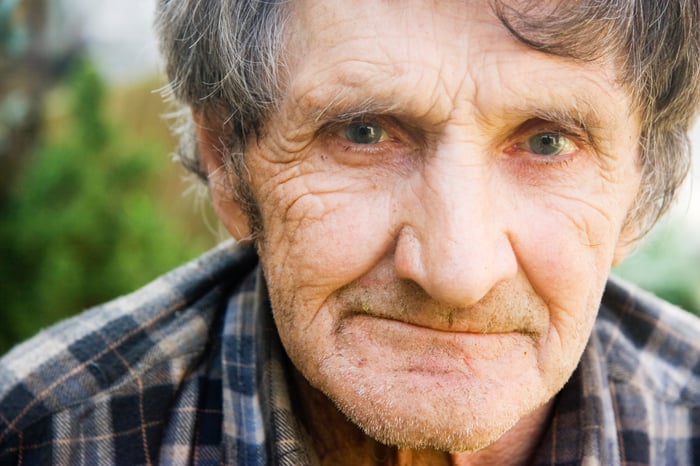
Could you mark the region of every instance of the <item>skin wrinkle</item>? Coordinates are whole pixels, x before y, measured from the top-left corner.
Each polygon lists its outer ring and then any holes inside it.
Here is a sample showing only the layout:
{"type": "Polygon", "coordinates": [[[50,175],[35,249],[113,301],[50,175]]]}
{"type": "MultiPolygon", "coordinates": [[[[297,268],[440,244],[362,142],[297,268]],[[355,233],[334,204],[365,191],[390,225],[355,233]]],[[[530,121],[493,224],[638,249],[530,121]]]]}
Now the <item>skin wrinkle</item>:
{"type": "MultiPolygon", "coordinates": [[[[300,193],[296,198],[290,201],[285,201],[286,205],[281,216],[286,221],[295,221],[299,224],[304,221],[318,221],[322,220],[322,216],[315,216],[308,213],[312,211],[323,212],[324,210],[321,197],[336,192],[348,191],[348,186],[340,186],[334,185],[333,189],[317,190],[310,189],[306,186],[297,187],[295,191],[300,193]],[[289,212],[296,210],[299,203],[304,206],[301,213],[293,215],[289,212]],[[312,199],[312,204],[316,203],[316,208],[309,204],[308,197],[312,199]]],[[[272,178],[265,182],[263,189],[267,185],[271,185],[278,189],[290,183],[294,184],[306,179],[301,172],[301,160],[297,159],[293,165],[280,173],[280,175],[287,174],[283,179],[272,178]]],[[[275,161],[273,164],[282,163],[275,161]]],[[[310,141],[307,146],[312,144],[310,141]]],[[[358,186],[357,191],[361,190],[358,186]]]]}
{"type": "MultiPolygon", "coordinates": [[[[564,210],[552,205],[551,208],[557,211],[562,215],[569,219],[572,224],[575,225],[578,231],[584,235],[580,244],[592,247],[597,247],[601,245],[601,240],[599,239],[594,240],[593,237],[600,238],[609,236],[610,232],[606,232],[609,234],[598,233],[594,234],[591,226],[591,222],[582,215],[575,216],[571,214],[570,210],[564,210]]],[[[603,209],[603,207],[593,205],[592,203],[569,196],[563,195],[561,197],[568,200],[582,204],[593,210],[607,221],[611,221],[610,214],[603,209]]]]}
{"type": "Polygon", "coordinates": [[[580,241],[582,245],[592,248],[596,248],[601,247],[604,243],[600,239],[594,240],[594,236],[601,236],[599,235],[594,235],[591,230],[590,222],[584,220],[580,220],[573,217],[569,216],[571,223],[575,225],[581,233],[582,237],[580,241]]]}
{"type": "MultiPolygon", "coordinates": [[[[560,80],[553,80],[545,71],[529,76],[527,82],[519,82],[517,85],[547,93],[547,100],[550,105],[557,103],[562,106],[561,115],[590,115],[594,122],[596,114],[604,109],[599,106],[601,99],[592,100],[588,97],[599,93],[610,99],[614,99],[600,82],[593,80],[590,76],[579,74],[575,76],[576,87],[589,92],[571,92],[571,83],[560,80]],[[585,111],[576,111],[582,107],[585,111]],[[563,89],[558,92],[559,88],[563,89]]],[[[512,60],[496,57],[493,63],[482,63],[482,67],[493,66],[499,74],[500,80],[504,80],[502,72],[503,68],[513,66],[512,60]]],[[[517,110],[518,105],[512,103],[522,101],[522,88],[512,93],[506,87],[502,92],[508,93],[508,99],[504,99],[517,110]]],[[[487,91],[475,96],[475,101],[478,107],[487,109],[491,107],[489,103],[489,97],[493,93],[487,91]]],[[[529,50],[524,52],[522,56],[517,58],[518,62],[525,63],[537,56],[537,52],[529,50]]],[[[532,103],[528,101],[522,109],[523,114],[532,114],[532,103]]],[[[553,62],[561,62],[562,66],[569,67],[570,63],[565,60],[554,57],[553,62]]],[[[605,83],[611,85],[616,81],[605,74],[606,79],[605,83]]],[[[582,65],[587,68],[591,65],[582,65]]],[[[608,117],[607,122],[612,120],[608,117]]]]}
{"type": "Polygon", "coordinates": [[[269,124],[267,131],[267,137],[263,139],[256,138],[255,143],[258,147],[258,151],[268,164],[284,165],[300,161],[304,156],[306,148],[313,142],[309,140],[312,133],[304,130],[292,127],[283,127],[278,124],[269,124]],[[288,132],[296,133],[297,137],[305,136],[307,141],[294,141],[288,132]]]}
{"type": "MultiPolygon", "coordinates": [[[[311,131],[307,128],[297,126],[297,127],[278,128],[277,126],[271,130],[276,132],[276,135],[268,139],[274,141],[275,147],[269,150],[277,155],[287,154],[291,155],[296,154],[300,154],[306,151],[312,142],[310,135],[311,131]]],[[[282,159],[274,161],[276,163],[284,163],[288,160],[282,159]]]]}
{"type": "MultiPolygon", "coordinates": [[[[336,65],[336,72],[330,73],[316,73],[311,83],[309,91],[292,88],[290,92],[294,95],[300,109],[299,114],[306,121],[319,122],[341,113],[372,114],[404,113],[403,108],[410,108],[410,116],[421,115],[432,115],[431,108],[438,106],[438,114],[443,115],[447,107],[445,103],[451,101],[449,96],[445,99],[431,98],[426,100],[430,103],[426,109],[415,108],[416,95],[409,101],[398,99],[391,95],[383,95],[382,89],[391,88],[405,73],[399,74],[388,72],[383,67],[373,68],[372,63],[364,63],[365,67],[359,66],[357,61],[350,62],[336,65]],[[328,95],[335,95],[336,100],[338,95],[344,95],[350,104],[340,106],[332,99],[328,99],[328,95]],[[361,71],[368,66],[372,71],[373,80],[368,80],[366,74],[361,71]],[[321,85],[316,85],[317,81],[321,81],[321,85]],[[377,96],[382,96],[381,100],[377,100],[377,96]],[[354,96],[362,96],[359,100],[354,96]]],[[[411,67],[407,67],[407,72],[414,73],[411,67]]]]}
{"type": "MultiPolygon", "coordinates": [[[[350,193],[367,192],[366,186],[356,186],[359,181],[347,180],[347,185],[342,186],[334,185],[330,188],[319,189],[309,185],[306,181],[297,181],[306,179],[303,177],[296,176],[288,179],[287,182],[293,182],[302,183],[302,187],[298,187],[293,191],[301,193],[290,201],[285,201],[284,211],[280,217],[286,221],[296,221],[300,223],[306,221],[321,221],[323,216],[332,214],[333,210],[328,211],[324,206],[324,201],[329,195],[350,193]],[[312,211],[324,212],[322,216],[308,214],[312,211]],[[302,210],[302,212],[294,215],[290,213],[295,210],[302,210]],[[303,207],[296,207],[301,203],[303,207]]],[[[298,238],[299,241],[303,241],[303,238],[298,238]]]]}
{"type": "MultiPolygon", "coordinates": [[[[309,219],[305,217],[301,216],[299,220],[293,228],[294,232],[295,231],[294,235],[295,239],[293,241],[303,242],[304,240],[303,236],[301,234],[295,233],[300,230],[300,225],[301,225],[306,221],[310,221],[314,222],[315,220],[313,219],[309,219]]],[[[273,216],[280,219],[280,215],[275,215],[273,216]]],[[[334,212],[328,212],[327,215],[330,215],[334,212]]],[[[318,219],[321,220],[323,219],[318,219]]]]}

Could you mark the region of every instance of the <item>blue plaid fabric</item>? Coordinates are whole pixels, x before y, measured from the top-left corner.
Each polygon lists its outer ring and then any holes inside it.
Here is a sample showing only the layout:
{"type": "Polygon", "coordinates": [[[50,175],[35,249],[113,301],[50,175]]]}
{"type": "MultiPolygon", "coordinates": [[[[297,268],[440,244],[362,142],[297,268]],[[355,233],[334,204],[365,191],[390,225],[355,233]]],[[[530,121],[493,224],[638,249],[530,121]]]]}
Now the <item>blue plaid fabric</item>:
{"type": "MultiPolygon", "coordinates": [[[[169,464],[228,465],[307,465],[316,461],[294,409],[287,382],[289,365],[273,324],[266,289],[253,248],[228,242],[138,291],[56,325],[14,349],[0,361],[0,464],[49,465],[169,464]]],[[[575,374],[557,397],[553,417],[532,462],[539,465],[700,465],[700,325],[695,318],[618,281],[609,282],[594,333],[575,374]]]]}

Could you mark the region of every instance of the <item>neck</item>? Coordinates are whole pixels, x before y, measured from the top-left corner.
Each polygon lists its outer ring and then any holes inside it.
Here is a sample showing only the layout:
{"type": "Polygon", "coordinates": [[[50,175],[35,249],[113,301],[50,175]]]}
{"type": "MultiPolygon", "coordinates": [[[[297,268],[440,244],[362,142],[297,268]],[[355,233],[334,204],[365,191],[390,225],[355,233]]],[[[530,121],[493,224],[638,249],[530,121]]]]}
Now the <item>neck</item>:
{"type": "Polygon", "coordinates": [[[488,464],[527,465],[546,427],[552,403],[550,402],[527,417],[522,419],[510,430],[494,443],[480,450],[472,452],[449,453],[426,449],[418,450],[388,446],[381,444],[369,437],[345,417],[325,395],[309,385],[302,375],[294,369],[294,379],[297,397],[297,407],[305,427],[310,435],[313,447],[321,465],[354,466],[370,466],[374,465],[391,466],[444,465],[466,466],[488,464]]]}

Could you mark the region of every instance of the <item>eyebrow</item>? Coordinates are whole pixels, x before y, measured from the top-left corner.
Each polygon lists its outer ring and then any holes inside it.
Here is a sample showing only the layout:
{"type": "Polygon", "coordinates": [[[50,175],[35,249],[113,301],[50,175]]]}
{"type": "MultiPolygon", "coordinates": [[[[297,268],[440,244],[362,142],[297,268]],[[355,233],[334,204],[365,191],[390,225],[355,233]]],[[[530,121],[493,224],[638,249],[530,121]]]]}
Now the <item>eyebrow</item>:
{"type": "Polygon", "coordinates": [[[375,95],[365,94],[361,99],[352,92],[336,92],[327,102],[322,105],[314,103],[302,106],[304,121],[316,123],[323,122],[340,122],[354,120],[369,115],[379,115],[399,113],[400,104],[393,99],[389,99],[379,98],[375,95]]]}
{"type": "Polygon", "coordinates": [[[603,121],[616,120],[612,115],[607,116],[601,111],[600,107],[593,104],[589,99],[582,96],[576,96],[559,103],[548,102],[540,104],[529,104],[507,108],[504,116],[515,121],[535,118],[556,124],[566,130],[577,131],[583,131],[592,145],[596,143],[605,127],[603,121]]]}
{"type": "MultiPolygon", "coordinates": [[[[416,115],[416,100],[415,92],[411,95],[406,93],[406,88],[412,84],[402,79],[403,74],[395,71],[393,67],[379,66],[366,67],[347,67],[335,72],[325,74],[317,88],[305,90],[294,98],[295,110],[294,119],[301,124],[311,124],[341,122],[360,118],[367,115],[393,115],[412,120],[418,120],[420,115],[416,115]]],[[[431,103],[428,110],[432,111],[435,103],[431,103]]],[[[423,107],[420,102],[417,107],[423,107]]]]}

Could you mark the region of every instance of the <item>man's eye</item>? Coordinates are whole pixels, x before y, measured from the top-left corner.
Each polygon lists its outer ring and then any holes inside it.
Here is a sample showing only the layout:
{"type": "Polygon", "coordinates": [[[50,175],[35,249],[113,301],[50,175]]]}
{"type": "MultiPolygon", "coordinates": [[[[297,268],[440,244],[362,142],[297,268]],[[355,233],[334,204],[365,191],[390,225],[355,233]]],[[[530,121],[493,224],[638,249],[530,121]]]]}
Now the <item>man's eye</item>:
{"type": "Polygon", "coordinates": [[[369,123],[351,123],[345,127],[344,132],[345,137],[351,142],[357,144],[375,144],[381,142],[386,139],[384,130],[380,126],[369,123]]]}
{"type": "Polygon", "coordinates": [[[532,135],[527,141],[527,150],[535,154],[543,156],[555,156],[573,152],[576,150],[576,146],[567,136],[554,132],[545,132],[532,135]]]}

